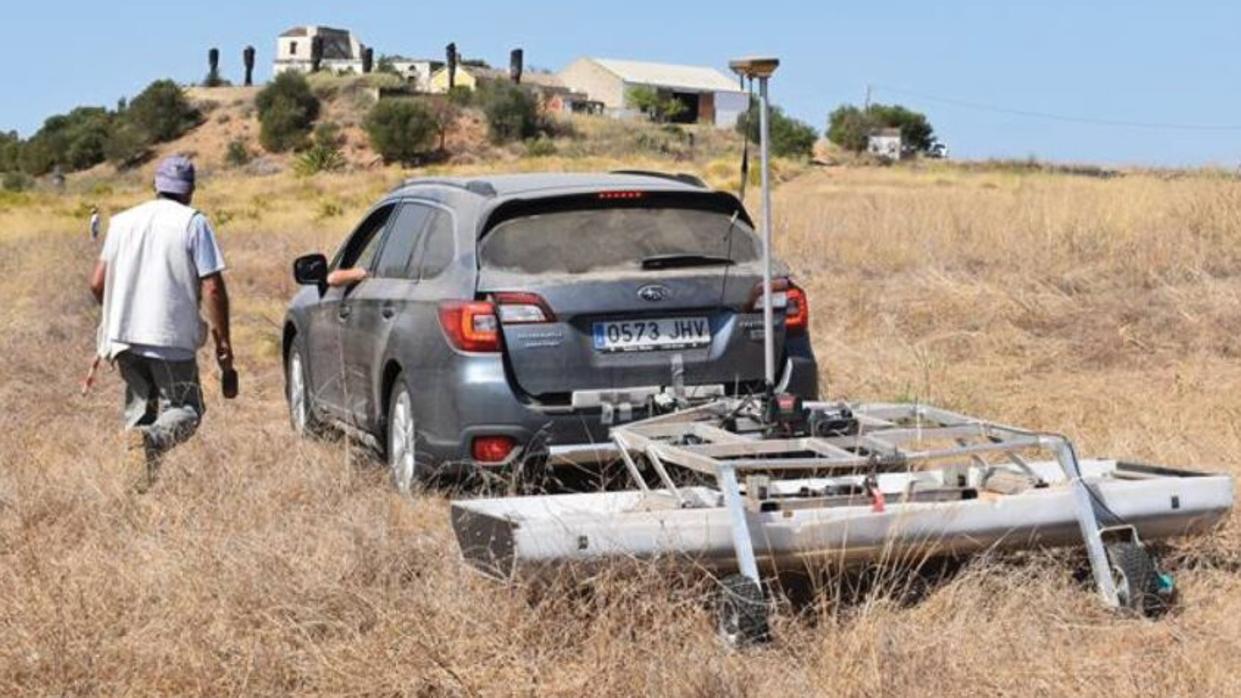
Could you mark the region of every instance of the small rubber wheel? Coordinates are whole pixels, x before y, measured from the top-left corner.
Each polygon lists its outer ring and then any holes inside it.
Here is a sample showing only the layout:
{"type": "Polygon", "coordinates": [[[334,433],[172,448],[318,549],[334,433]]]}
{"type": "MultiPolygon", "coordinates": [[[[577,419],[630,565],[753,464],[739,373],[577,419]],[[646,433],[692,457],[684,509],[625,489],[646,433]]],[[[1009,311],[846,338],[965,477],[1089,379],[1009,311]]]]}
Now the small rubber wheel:
{"type": "Polygon", "coordinates": [[[770,641],[770,632],[768,620],[768,610],[760,585],[744,575],[736,574],[720,579],[716,606],[717,630],[720,637],[729,647],[740,648],[770,641]]]}
{"type": "Polygon", "coordinates": [[[314,413],[309,390],[305,365],[301,350],[295,345],[291,348],[286,365],[286,396],[288,403],[291,426],[295,434],[301,437],[317,437],[322,433],[323,425],[314,413]]]}
{"type": "Polygon", "coordinates": [[[392,483],[400,493],[409,493],[419,476],[417,461],[417,435],[411,395],[401,374],[397,380],[390,397],[387,416],[387,424],[386,455],[392,483]]]}
{"type": "Polygon", "coordinates": [[[1168,611],[1168,602],[1161,593],[1160,576],[1154,560],[1145,547],[1136,542],[1113,543],[1107,547],[1107,557],[1121,608],[1143,617],[1154,617],[1168,611]]]}

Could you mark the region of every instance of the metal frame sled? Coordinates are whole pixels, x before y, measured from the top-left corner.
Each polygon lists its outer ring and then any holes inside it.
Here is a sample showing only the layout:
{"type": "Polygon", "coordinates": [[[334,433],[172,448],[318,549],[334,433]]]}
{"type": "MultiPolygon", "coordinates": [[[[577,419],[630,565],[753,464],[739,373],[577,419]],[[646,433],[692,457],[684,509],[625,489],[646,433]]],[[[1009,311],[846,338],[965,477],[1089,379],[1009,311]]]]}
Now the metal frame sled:
{"type": "Polygon", "coordinates": [[[1080,460],[1066,437],[1007,426],[928,406],[912,404],[796,405],[793,422],[772,418],[768,400],[726,399],[614,428],[611,435],[637,489],[625,491],[453,501],[452,523],[466,561],[499,578],[540,573],[563,563],[594,564],[617,558],[645,559],[672,555],[721,572],[739,571],[744,579],[727,582],[733,626],[744,620],[759,586],[759,566],[774,570],[818,564],[848,564],[1004,549],[1085,544],[1097,590],[1106,604],[1146,612],[1156,605],[1163,583],[1141,542],[1209,531],[1233,506],[1233,478],[1111,460],[1080,460]]]}

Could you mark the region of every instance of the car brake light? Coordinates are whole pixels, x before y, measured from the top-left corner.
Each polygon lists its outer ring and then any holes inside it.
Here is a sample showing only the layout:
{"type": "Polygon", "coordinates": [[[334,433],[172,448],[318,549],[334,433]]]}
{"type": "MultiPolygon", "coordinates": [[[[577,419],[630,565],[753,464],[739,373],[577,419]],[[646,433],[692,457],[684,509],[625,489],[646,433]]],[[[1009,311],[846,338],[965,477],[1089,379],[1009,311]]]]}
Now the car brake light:
{"type": "MultiPolygon", "coordinates": [[[[772,304],[773,310],[784,310],[788,304],[788,294],[789,282],[786,278],[778,277],[772,279],[772,304]]],[[[753,289],[749,303],[749,307],[752,312],[763,312],[763,283],[759,282],[753,289]]]]}
{"type": "MultiPolygon", "coordinates": [[[[772,296],[772,302],[773,310],[783,310],[785,314],[785,326],[787,331],[804,331],[809,325],[809,311],[807,297],[805,291],[786,278],[774,278],[772,282],[773,291],[772,296]]],[[[763,285],[760,281],[755,287],[752,293],[749,306],[752,312],[762,312],[763,304],[763,285]]]]}
{"type": "Polygon", "coordinates": [[[608,191],[599,193],[598,198],[604,200],[614,200],[621,199],[632,200],[642,198],[644,194],[640,191],[608,191]]]}
{"type": "Polygon", "coordinates": [[[480,436],[473,439],[471,449],[471,455],[475,461],[483,463],[500,463],[509,457],[516,445],[515,440],[508,436],[480,436]]]}
{"type": "Polygon", "coordinates": [[[481,301],[443,301],[439,307],[439,320],[446,336],[454,347],[462,351],[479,352],[500,352],[500,331],[495,307],[491,302],[481,301]]]}
{"type": "Polygon", "coordinates": [[[802,332],[809,328],[809,311],[807,295],[803,289],[790,282],[789,281],[787,293],[787,306],[785,315],[786,321],[786,330],[802,332]]]}
{"type": "Polygon", "coordinates": [[[517,292],[503,292],[494,294],[493,299],[497,307],[499,320],[503,324],[527,324],[546,323],[555,321],[555,315],[544,299],[537,294],[517,292]]]}

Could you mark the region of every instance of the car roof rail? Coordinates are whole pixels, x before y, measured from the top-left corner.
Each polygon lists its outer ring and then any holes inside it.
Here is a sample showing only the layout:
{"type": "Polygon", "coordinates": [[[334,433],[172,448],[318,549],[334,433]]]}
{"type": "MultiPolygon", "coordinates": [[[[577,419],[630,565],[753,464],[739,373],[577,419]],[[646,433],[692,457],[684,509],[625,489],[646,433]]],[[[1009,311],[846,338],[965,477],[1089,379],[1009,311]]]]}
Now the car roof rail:
{"type": "Polygon", "coordinates": [[[429,185],[448,186],[463,189],[484,197],[494,197],[497,193],[493,185],[489,182],[482,180],[470,180],[464,183],[458,180],[439,179],[415,177],[405,180],[392,191],[395,192],[410,186],[429,185]]]}
{"type": "Polygon", "coordinates": [[[704,189],[709,187],[704,180],[695,175],[687,173],[670,173],[651,170],[633,169],[620,169],[612,170],[609,174],[644,176],[652,177],[675,181],[704,189]]]}

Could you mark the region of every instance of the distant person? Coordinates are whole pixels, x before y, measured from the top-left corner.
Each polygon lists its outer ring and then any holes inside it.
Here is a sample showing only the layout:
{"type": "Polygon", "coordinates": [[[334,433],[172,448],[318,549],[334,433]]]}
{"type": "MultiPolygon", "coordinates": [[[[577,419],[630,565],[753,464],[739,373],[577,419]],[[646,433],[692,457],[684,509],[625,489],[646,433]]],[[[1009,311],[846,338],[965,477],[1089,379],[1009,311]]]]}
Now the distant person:
{"type": "Polygon", "coordinates": [[[89,224],[89,229],[92,242],[98,239],[100,232],[100,217],[98,207],[92,207],[89,224]]]}
{"type": "MultiPolygon", "coordinates": [[[[126,385],[124,416],[127,431],[126,464],[139,475],[134,489],[145,493],[154,482],[162,455],[194,434],[205,411],[195,352],[206,342],[206,325],[200,316],[200,300],[211,323],[217,361],[223,376],[235,376],[230,334],[229,301],[222,273],[226,266],[207,217],[190,207],[195,188],[195,168],[187,158],[176,156],[162,160],[155,173],[155,199],[114,216],[90,282],[91,291],[102,306],[96,364],[99,358],[115,362],[126,385]]],[[[94,370],[83,386],[88,389],[94,370]]]]}

